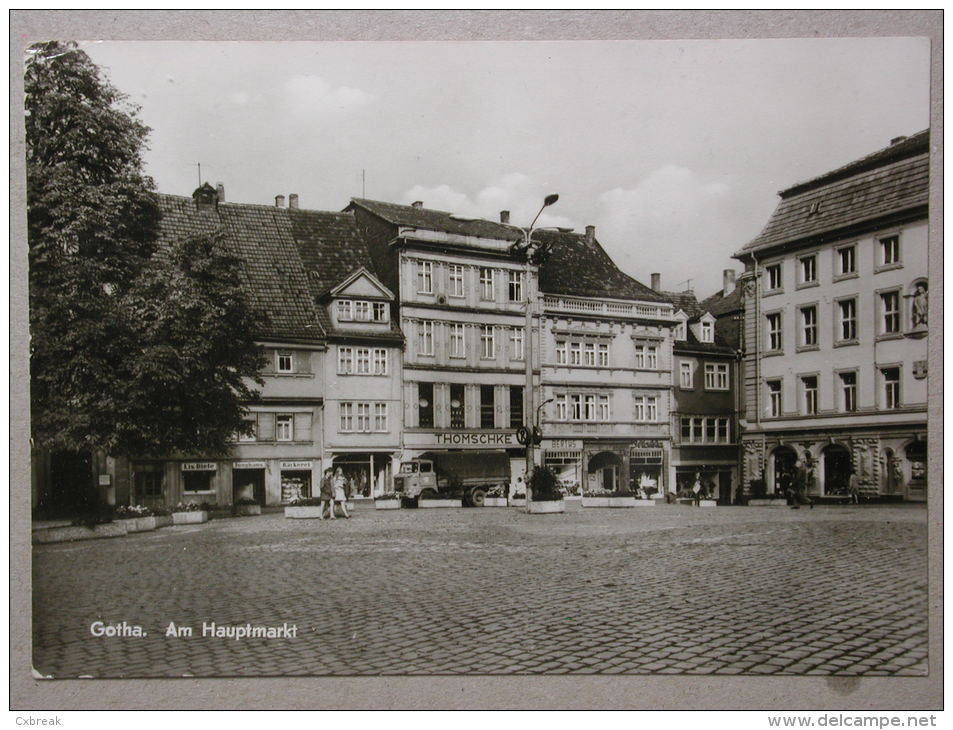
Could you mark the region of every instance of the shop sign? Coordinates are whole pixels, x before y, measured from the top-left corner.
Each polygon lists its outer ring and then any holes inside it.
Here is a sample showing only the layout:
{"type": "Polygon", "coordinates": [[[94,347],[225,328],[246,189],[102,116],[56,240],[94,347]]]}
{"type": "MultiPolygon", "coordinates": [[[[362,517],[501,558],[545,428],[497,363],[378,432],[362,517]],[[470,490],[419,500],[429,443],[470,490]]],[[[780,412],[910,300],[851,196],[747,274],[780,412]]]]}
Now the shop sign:
{"type": "Polygon", "coordinates": [[[233,469],[265,469],[266,465],[264,461],[237,461],[233,463],[233,469]]]}
{"type": "Polygon", "coordinates": [[[216,471],[217,467],[216,462],[183,462],[180,469],[185,472],[216,471]]]}
{"type": "Polygon", "coordinates": [[[639,439],[631,442],[630,447],[631,450],[640,449],[659,449],[663,448],[663,442],[659,440],[647,439],[639,439]]]}
{"type": "Polygon", "coordinates": [[[507,446],[515,444],[514,433],[497,433],[452,431],[454,432],[438,432],[434,434],[436,444],[444,445],[507,446]]]}
{"type": "Polygon", "coordinates": [[[311,460],[304,460],[300,461],[280,461],[280,468],[283,470],[308,470],[312,469],[313,463],[311,460]]]}
{"type": "Polygon", "coordinates": [[[109,474],[98,474],[98,486],[111,486],[112,482],[112,476],[109,474]]]}
{"type": "Polygon", "coordinates": [[[577,451],[581,451],[583,447],[583,443],[581,439],[552,439],[544,442],[544,448],[554,450],[577,451]]]}

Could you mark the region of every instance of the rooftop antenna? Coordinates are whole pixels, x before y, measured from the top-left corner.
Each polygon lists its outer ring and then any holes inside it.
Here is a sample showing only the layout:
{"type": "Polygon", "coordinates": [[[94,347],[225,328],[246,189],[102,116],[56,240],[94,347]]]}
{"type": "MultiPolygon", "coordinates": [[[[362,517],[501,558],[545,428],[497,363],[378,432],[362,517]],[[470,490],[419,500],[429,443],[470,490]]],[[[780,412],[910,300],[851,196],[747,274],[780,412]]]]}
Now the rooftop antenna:
{"type": "Polygon", "coordinates": [[[693,279],[689,278],[683,282],[680,282],[686,285],[685,289],[682,291],[692,291],[692,283],[693,279]]]}
{"type": "Polygon", "coordinates": [[[366,181],[365,170],[366,169],[362,168],[362,198],[366,198],[366,181]]]}

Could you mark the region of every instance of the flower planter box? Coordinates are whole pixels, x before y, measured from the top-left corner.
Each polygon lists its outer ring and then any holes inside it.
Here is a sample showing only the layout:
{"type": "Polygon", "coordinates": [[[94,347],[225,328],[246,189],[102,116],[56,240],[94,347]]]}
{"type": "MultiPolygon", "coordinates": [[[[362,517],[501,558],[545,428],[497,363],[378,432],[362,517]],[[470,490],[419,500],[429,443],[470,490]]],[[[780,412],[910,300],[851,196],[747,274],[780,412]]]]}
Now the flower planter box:
{"type": "Polygon", "coordinates": [[[190,524],[200,524],[208,521],[208,513],[203,510],[197,511],[172,512],[173,525],[190,524]]]}
{"type": "Polygon", "coordinates": [[[156,523],[156,528],[160,528],[170,526],[174,523],[171,515],[159,515],[153,517],[156,523]]]}
{"type": "Polygon", "coordinates": [[[528,514],[552,514],[565,512],[565,501],[561,499],[560,500],[544,501],[531,501],[527,503],[526,510],[528,514]]]}
{"type": "Polygon", "coordinates": [[[503,497],[485,497],[483,507],[508,507],[508,500],[503,497]]]}
{"type": "Polygon", "coordinates": [[[699,503],[699,507],[717,507],[717,500],[703,499],[699,503]]]}
{"type": "Polygon", "coordinates": [[[235,516],[250,516],[261,515],[261,506],[256,504],[257,505],[234,505],[233,512],[235,516]]]}
{"type": "Polygon", "coordinates": [[[636,507],[652,507],[656,506],[660,502],[664,504],[664,499],[658,500],[650,498],[649,499],[635,498],[633,506],[636,507]]]}
{"type": "Polygon", "coordinates": [[[636,498],[632,496],[627,496],[615,497],[609,496],[587,497],[582,498],[582,507],[617,508],[636,507],[636,498]]]}
{"type": "Polygon", "coordinates": [[[768,507],[786,507],[788,503],[786,498],[781,497],[779,498],[754,498],[747,501],[747,506],[768,507]]]}
{"type": "Polygon", "coordinates": [[[92,528],[81,526],[63,526],[40,529],[32,531],[32,544],[47,544],[82,540],[124,536],[128,533],[123,525],[114,522],[96,525],[92,528]]]}
{"type": "Polygon", "coordinates": [[[376,510],[392,510],[401,508],[401,499],[375,499],[374,504],[376,510]]]}
{"type": "Polygon", "coordinates": [[[510,507],[526,507],[526,498],[510,498],[508,501],[510,507]]]}
{"type": "Polygon", "coordinates": [[[114,520],[114,524],[119,524],[123,526],[127,533],[131,533],[147,531],[151,531],[157,529],[156,517],[150,516],[143,516],[145,517],[123,518],[114,520]]]}
{"type": "Polygon", "coordinates": [[[294,519],[319,519],[322,515],[322,506],[318,505],[300,506],[289,505],[284,508],[285,518],[294,519]]]}
{"type": "Polygon", "coordinates": [[[428,500],[422,499],[418,499],[418,508],[422,509],[445,508],[462,508],[462,499],[435,499],[428,500]]]}

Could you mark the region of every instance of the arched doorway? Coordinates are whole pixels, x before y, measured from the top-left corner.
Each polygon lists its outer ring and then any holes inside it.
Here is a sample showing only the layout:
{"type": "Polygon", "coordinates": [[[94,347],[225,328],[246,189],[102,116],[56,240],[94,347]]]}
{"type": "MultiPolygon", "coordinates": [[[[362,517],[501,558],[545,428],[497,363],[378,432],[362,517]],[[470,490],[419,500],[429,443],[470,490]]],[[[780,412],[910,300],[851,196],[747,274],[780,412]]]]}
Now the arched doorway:
{"type": "Polygon", "coordinates": [[[909,466],[909,479],[906,485],[906,492],[905,496],[909,499],[925,499],[927,483],[927,451],[926,440],[915,440],[906,446],[904,453],[909,466]]]}
{"type": "Polygon", "coordinates": [[[618,454],[612,452],[604,451],[595,455],[590,459],[587,470],[590,489],[599,489],[609,491],[616,491],[619,486],[619,476],[622,465],[622,461],[618,454]]]}
{"type": "Polygon", "coordinates": [[[902,473],[900,473],[898,458],[893,450],[889,448],[885,448],[883,454],[883,464],[884,466],[882,478],[883,482],[883,493],[889,495],[897,493],[902,484],[902,473]]]}
{"type": "Polygon", "coordinates": [[[828,495],[848,495],[849,478],[853,467],[850,453],[847,448],[839,444],[832,444],[827,446],[822,450],[823,466],[823,494],[828,495]]]}
{"type": "Polygon", "coordinates": [[[796,470],[797,454],[793,448],[786,446],[780,446],[772,452],[773,465],[772,476],[774,493],[780,495],[785,495],[788,488],[793,484],[793,480],[796,470]]]}

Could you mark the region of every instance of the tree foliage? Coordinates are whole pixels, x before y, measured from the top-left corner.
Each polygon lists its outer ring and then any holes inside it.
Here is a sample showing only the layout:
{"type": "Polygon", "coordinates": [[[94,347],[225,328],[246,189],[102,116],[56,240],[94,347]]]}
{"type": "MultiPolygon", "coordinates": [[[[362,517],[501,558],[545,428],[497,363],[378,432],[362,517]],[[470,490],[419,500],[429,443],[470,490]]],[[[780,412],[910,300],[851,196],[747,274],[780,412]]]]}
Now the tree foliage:
{"type": "Polygon", "coordinates": [[[225,450],[229,434],[241,426],[241,400],[255,397],[245,383],[257,375],[260,354],[251,339],[258,323],[243,294],[236,261],[215,237],[185,241],[156,254],[160,215],[152,179],[143,173],[143,154],[149,130],[138,118],[138,109],[102,76],[97,66],[73,43],[50,42],[30,47],[25,69],[26,145],[30,289],[32,433],[35,447],[74,451],[101,449],[114,454],[166,453],[170,451],[225,450]]]}

